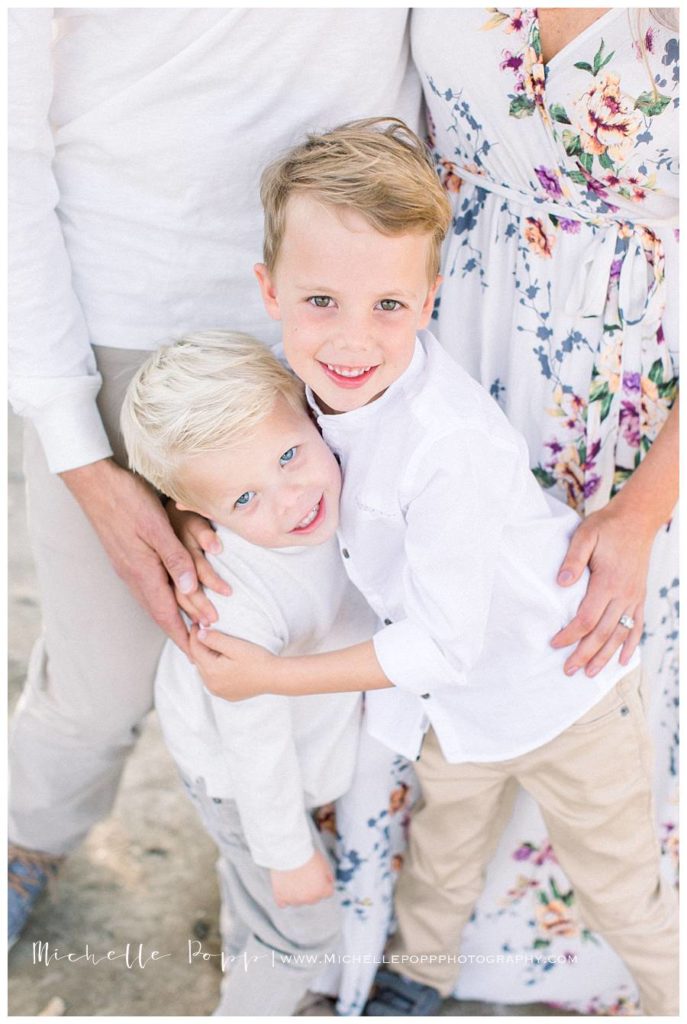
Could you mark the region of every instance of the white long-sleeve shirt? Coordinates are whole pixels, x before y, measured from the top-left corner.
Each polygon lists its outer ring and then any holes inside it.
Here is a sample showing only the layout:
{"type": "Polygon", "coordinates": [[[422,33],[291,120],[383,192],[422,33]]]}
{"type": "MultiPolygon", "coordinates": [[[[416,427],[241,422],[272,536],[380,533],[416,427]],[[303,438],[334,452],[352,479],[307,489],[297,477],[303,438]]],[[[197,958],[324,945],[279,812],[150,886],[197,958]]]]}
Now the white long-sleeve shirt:
{"type": "Polygon", "coordinates": [[[100,382],[91,345],[149,350],[193,330],[223,326],[250,332],[271,344],[278,330],[264,312],[251,266],[261,258],[262,222],[258,188],[260,170],[281,151],[299,141],[307,130],[322,130],[352,118],[395,114],[418,126],[421,87],[409,60],[406,9],[86,8],[9,10],[10,396],[15,411],[34,420],[53,473],[83,465],[112,454],[95,401],[100,382]]]}
{"type": "MultiPolygon", "coordinates": [[[[156,677],[155,702],[165,740],[183,775],[204,779],[209,796],[235,799],[252,857],[260,866],[287,870],[302,865],[314,852],[306,815],[309,809],[336,799],[350,786],[357,752],[361,707],[359,693],[330,694],[290,698],[266,695],[234,703],[213,696],[204,688],[198,672],[170,640],[163,650],[156,677]]],[[[274,654],[314,654],[370,639],[376,627],[376,616],[345,576],[336,539],[315,547],[259,548],[218,526],[224,550],[210,559],[216,569],[233,587],[232,597],[211,594],[219,615],[216,629],[264,646],[274,654]]]]}
{"type": "Polygon", "coordinates": [[[555,651],[548,642],[574,615],[587,587],[588,573],[570,589],[558,586],[555,578],[579,519],[574,511],[544,494],[530,471],[526,445],[487,392],[446,354],[430,332],[419,334],[410,367],[379,399],[357,410],[337,415],[321,415],[311,391],[308,395],[327,443],[341,459],[344,481],[341,503],[340,545],[347,573],[385,625],[373,637],[377,659],[394,688],[367,694],[367,726],[374,737],[408,757],[417,757],[428,723],[434,727],[446,758],[452,762],[505,760],[550,741],[595,704],[633,666],[619,667],[617,655],[596,677],[566,676],[562,667],[571,649],[555,651]]]}

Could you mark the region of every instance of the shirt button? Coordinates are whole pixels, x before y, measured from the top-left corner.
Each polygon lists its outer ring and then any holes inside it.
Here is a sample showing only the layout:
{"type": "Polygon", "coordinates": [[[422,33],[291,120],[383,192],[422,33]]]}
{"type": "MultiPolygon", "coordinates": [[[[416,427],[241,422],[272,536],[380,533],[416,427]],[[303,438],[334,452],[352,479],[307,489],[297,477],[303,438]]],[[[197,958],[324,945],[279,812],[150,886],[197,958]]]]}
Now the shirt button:
{"type": "Polygon", "coordinates": [[[221,798],[212,798],[213,803],[218,804],[219,804],[222,802],[221,798]]]}
{"type": "Polygon", "coordinates": [[[429,693],[425,693],[421,695],[421,699],[428,699],[430,698],[430,694],[429,693]]]}
{"type": "Polygon", "coordinates": [[[342,556],[346,559],[350,558],[350,556],[349,552],[346,548],[342,548],[341,550],[342,556]]]}
{"type": "Polygon", "coordinates": [[[392,620],[391,620],[387,618],[385,619],[384,620],[384,625],[388,626],[392,624],[392,620]]]}
{"type": "Polygon", "coordinates": [[[621,716],[627,716],[630,712],[629,707],[625,705],[621,706],[620,711],[621,716]]]}

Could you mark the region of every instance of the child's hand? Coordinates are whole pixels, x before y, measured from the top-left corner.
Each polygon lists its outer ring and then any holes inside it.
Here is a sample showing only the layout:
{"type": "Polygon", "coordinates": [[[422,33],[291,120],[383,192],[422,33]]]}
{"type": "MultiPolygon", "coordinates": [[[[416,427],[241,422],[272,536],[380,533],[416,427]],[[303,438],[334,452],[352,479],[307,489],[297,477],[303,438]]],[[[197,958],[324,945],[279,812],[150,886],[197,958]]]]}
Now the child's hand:
{"type": "Polygon", "coordinates": [[[264,648],[250,642],[234,638],[214,630],[201,632],[195,624],[191,629],[189,640],[192,659],[210,693],[230,701],[237,701],[274,691],[269,688],[270,680],[275,676],[275,666],[280,660],[264,648]]]}
{"type": "Polygon", "coordinates": [[[334,890],[332,870],[325,856],[316,850],[312,857],[301,867],[287,871],[271,870],[270,874],[274,898],[279,907],[310,905],[332,896],[334,890]]]}
{"type": "MultiPolygon", "coordinates": [[[[214,570],[206,558],[205,553],[220,553],[222,549],[221,542],[207,519],[193,512],[178,510],[171,499],[167,504],[166,508],[169,519],[178,538],[190,554],[200,583],[209,589],[226,596],[231,595],[231,588],[214,570]]],[[[217,612],[201,587],[197,587],[191,594],[183,594],[175,587],[175,597],[179,606],[193,622],[203,625],[209,625],[217,620],[217,612]]]]}

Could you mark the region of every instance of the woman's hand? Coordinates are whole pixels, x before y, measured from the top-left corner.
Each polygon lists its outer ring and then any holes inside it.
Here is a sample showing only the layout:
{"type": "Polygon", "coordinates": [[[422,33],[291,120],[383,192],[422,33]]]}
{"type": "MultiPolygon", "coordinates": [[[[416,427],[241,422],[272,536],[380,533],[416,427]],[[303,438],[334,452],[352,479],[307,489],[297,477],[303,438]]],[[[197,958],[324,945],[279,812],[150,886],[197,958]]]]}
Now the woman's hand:
{"type": "MultiPolygon", "coordinates": [[[[175,533],[191,556],[199,582],[203,586],[220,594],[227,596],[231,594],[231,588],[215,571],[205,556],[206,552],[218,554],[222,551],[222,544],[208,520],[193,512],[178,510],[174,502],[170,500],[165,508],[175,533]]],[[[193,622],[205,627],[216,621],[218,616],[215,608],[200,586],[190,594],[185,594],[175,587],[174,592],[177,603],[193,622]]]]}
{"type": "Polygon", "coordinates": [[[603,668],[621,645],[620,665],[627,665],[641,638],[643,626],[646,585],[651,550],[656,531],[647,525],[645,520],[627,511],[617,511],[612,501],[607,507],[588,516],[575,532],[558,576],[559,585],[569,586],[576,582],[587,564],[591,574],[586,594],[571,622],[552,639],[552,646],[558,648],[578,644],[565,663],[565,670],[570,676],[583,667],[587,676],[594,676],[603,668]],[[632,629],[620,625],[620,617],[627,614],[635,621],[632,629]]]}
{"type": "Polygon", "coordinates": [[[246,641],[234,638],[217,631],[200,631],[195,624],[191,629],[189,640],[192,659],[210,693],[230,701],[237,701],[276,691],[268,685],[275,677],[280,660],[264,648],[246,641]]]}

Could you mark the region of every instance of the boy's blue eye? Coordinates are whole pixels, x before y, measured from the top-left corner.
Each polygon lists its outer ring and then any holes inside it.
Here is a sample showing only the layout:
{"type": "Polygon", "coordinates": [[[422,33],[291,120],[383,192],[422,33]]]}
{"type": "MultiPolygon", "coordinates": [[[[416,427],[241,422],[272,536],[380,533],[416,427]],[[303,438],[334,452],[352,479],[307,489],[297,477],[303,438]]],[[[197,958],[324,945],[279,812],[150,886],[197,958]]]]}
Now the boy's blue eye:
{"type": "Polygon", "coordinates": [[[380,300],[379,306],[385,311],[394,311],[401,307],[401,303],[397,300],[383,299],[385,300],[380,300]]]}
{"type": "Polygon", "coordinates": [[[250,503],[256,492],[249,491],[244,493],[236,500],[235,505],[237,507],[244,507],[250,503]]]}
{"type": "Polygon", "coordinates": [[[297,447],[293,447],[289,449],[281,456],[279,461],[281,465],[283,465],[291,461],[294,457],[297,451],[297,447]]]}
{"type": "Polygon", "coordinates": [[[321,295],[310,296],[309,302],[318,308],[328,308],[330,304],[333,300],[329,296],[321,295]]]}

